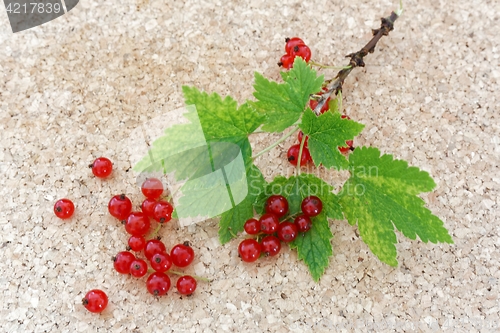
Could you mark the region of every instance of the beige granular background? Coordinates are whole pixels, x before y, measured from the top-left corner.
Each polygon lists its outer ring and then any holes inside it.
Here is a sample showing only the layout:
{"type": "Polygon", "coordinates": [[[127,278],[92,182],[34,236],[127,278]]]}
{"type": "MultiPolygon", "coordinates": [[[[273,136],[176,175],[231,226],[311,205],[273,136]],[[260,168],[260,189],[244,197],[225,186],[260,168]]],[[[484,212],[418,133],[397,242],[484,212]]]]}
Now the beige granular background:
{"type": "MultiPolygon", "coordinates": [[[[379,262],[346,221],[332,221],[334,257],[319,283],[313,282],[305,265],[287,248],[276,258],[264,258],[256,264],[243,264],[237,256],[237,240],[222,246],[218,241],[216,220],[182,228],[174,221],[161,232],[167,244],[191,240],[197,254],[194,264],[185,271],[214,279],[211,284],[201,283],[192,298],[181,297],[173,288],[166,297],[154,298],[146,291],[145,280],[120,275],[113,270],[111,256],[124,249],[127,236],[122,226],[106,212],[110,196],[124,192],[138,205],[142,199],[132,167],[130,142],[145,123],[183,106],[182,85],[194,85],[206,91],[229,95],[241,102],[252,97],[254,70],[279,80],[278,60],[283,53],[284,38],[299,35],[311,46],[314,60],[334,65],[346,65],[345,55],[361,48],[370,38],[370,29],[379,27],[379,18],[397,7],[397,1],[180,1],[82,1],[70,13],[39,27],[12,34],[5,11],[0,9],[0,208],[0,331],[5,332],[245,332],[407,332],[492,332],[500,330],[499,278],[500,256],[499,170],[500,138],[499,1],[405,1],[405,13],[396,23],[396,28],[366,59],[367,67],[354,70],[344,85],[345,113],[367,126],[354,144],[375,146],[429,172],[436,181],[436,190],[422,196],[433,213],[442,218],[455,241],[455,245],[431,244],[408,240],[398,233],[399,266],[395,269],[379,262]],[[87,312],[80,303],[85,291],[100,287],[109,294],[110,305],[100,316],[87,312]],[[101,154],[114,160],[114,176],[104,181],[93,177],[86,165],[101,154]],[[56,218],[52,211],[55,200],[66,196],[76,203],[76,215],[66,223],[56,218]]],[[[292,173],[284,157],[293,138],[257,160],[267,179],[292,173]]],[[[251,140],[257,151],[277,139],[279,135],[254,135],[251,140]]],[[[346,175],[324,174],[338,191],[346,175]]],[[[335,71],[324,71],[329,78],[335,71]]]]}

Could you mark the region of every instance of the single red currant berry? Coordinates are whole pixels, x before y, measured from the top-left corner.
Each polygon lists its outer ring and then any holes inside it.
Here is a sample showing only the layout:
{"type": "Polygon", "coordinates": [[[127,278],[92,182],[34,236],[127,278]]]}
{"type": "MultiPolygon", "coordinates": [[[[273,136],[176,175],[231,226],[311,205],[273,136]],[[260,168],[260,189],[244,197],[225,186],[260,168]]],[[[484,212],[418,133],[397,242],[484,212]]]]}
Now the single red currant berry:
{"type": "Polygon", "coordinates": [[[119,195],[116,195],[112,197],[108,204],[108,210],[111,215],[116,218],[120,220],[125,220],[131,212],[132,208],[132,204],[130,199],[123,194],[119,195]]]}
{"type": "Polygon", "coordinates": [[[167,253],[157,253],[155,254],[154,254],[150,261],[151,266],[155,271],[160,272],[164,272],[168,271],[171,267],[172,265],[172,261],[170,257],[167,253]]]}
{"type": "Polygon", "coordinates": [[[261,231],[261,227],[260,222],[256,219],[252,218],[252,219],[247,220],[244,225],[244,229],[247,234],[251,234],[253,235],[257,234],[261,231]]]}
{"type": "Polygon", "coordinates": [[[157,200],[155,199],[147,198],[142,202],[141,207],[141,209],[148,217],[153,218],[154,218],[154,209],[157,202],[157,200]]]}
{"type": "Polygon", "coordinates": [[[183,276],[181,276],[177,281],[176,286],[179,293],[183,295],[191,295],[196,290],[197,284],[196,279],[191,276],[187,275],[183,276]]]}
{"type": "Polygon", "coordinates": [[[131,264],[137,258],[130,252],[126,251],[122,251],[117,254],[113,259],[114,263],[114,267],[116,271],[122,274],[129,274],[130,270],[131,264]]]}
{"type": "Polygon", "coordinates": [[[146,275],[148,270],[148,266],[146,261],[141,259],[136,259],[131,263],[130,270],[130,274],[135,277],[139,278],[144,276],[146,275]]]}
{"type": "Polygon", "coordinates": [[[286,54],[282,56],[279,63],[278,64],[279,66],[284,68],[287,69],[291,69],[293,66],[295,56],[289,55],[290,54],[286,54]]]}
{"type": "Polygon", "coordinates": [[[273,235],[268,235],[261,240],[261,251],[267,256],[274,256],[278,254],[280,252],[281,246],[280,240],[275,236],[273,235]]]}
{"type": "Polygon", "coordinates": [[[128,243],[128,245],[130,249],[136,252],[142,251],[144,249],[146,242],[144,237],[142,236],[133,236],[133,235],[129,238],[128,243]]]}
{"type": "Polygon", "coordinates": [[[170,221],[171,219],[171,215],[173,211],[173,207],[172,206],[169,202],[165,201],[158,201],[154,207],[153,214],[155,220],[161,223],[165,223],[170,221]]]}
{"type": "MultiPolygon", "coordinates": [[[[298,136],[298,140],[299,144],[302,142],[303,136],[304,135],[302,131],[299,131],[298,136]]],[[[308,145],[308,136],[306,136],[305,140],[304,147],[307,147],[308,145]]]]}
{"type": "Polygon", "coordinates": [[[142,212],[131,212],[125,221],[125,228],[128,233],[135,236],[142,236],[146,234],[150,229],[150,222],[148,217],[142,212]]]}
{"type": "Polygon", "coordinates": [[[261,227],[261,231],[265,233],[266,234],[270,234],[274,233],[277,229],[279,224],[279,220],[277,216],[271,213],[264,213],[259,220],[260,222],[261,227]]]}
{"type": "Polygon", "coordinates": [[[155,296],[161,296],[166,294],[170,288],[171,284],[170,278],[164,273],[160,272],[155,272],[150,275],[147,280],[146,285],[149,292],[155,296]]]}
{"type": "Polygon", "coordinates": [[[88,166],[91,168],[92,172],[95,176],[99,178],[103,178],[108,177],[111,173],[113,168],[112,163],[108,158],[104,157],[99,157],[91,164],[88,166]]]}
{"type": "Polygon", "coordinates": [[[70,218],[73,214],[75,209],[73,202],[68,199],[64,198],[57,201],[54,206],[54,212],[57,217],[62,219],[66,219],[70,218]]]}
{"type": "Polygon", "coordinates": [[[157,239],[154,239],[147,241],[145,246],[144,249],[144,254],[146,258],[150,261],[151,261],[152,257],[157,253],[164,253],[166,252],[166,248],[164,244],[164,243],[157,239]]]}
{"type": "Polygon", "coordinates": [[[277,235],[280,240],[284,242],[290,242],[294,240],[297,236],[298,232],[298,228],[294,223],[290,222],[286,221],[288,222],[281,222],[279,226],[277,231],[277,235]]]}
{"type": "Polygon", "coordinates": [[[301,209],[304,214],[310,217],[312,217],[316,216],[320,214],[322,210],[322,202],[318,197],[314,196],[309,196],[305,198],[304,198],[301,204],[301,209]]]}
{"type": "Polygon", "coordinates": [[[286,198],[280,195],[272,195],[267,199],[265,209],[267,213],[271,213],[275,215],[279,218],[285,216],[288,211],[288,202],[286,198]]]}
{"type": "MultiPolygon", "coordinates": [[[[295,144],[297,145],[292,145],[289,149],[287,153],[287,158],[290,163],[295,166],[297,165],[298,157],[300,149],[300,144],[295,144]]],[[[302,151],[300,167],[305,165],[310,161],[312,161],[310,153],[308,147],[304,146],[302,151]]]]}
{"type": "Polygon", "coordinates": [[[253,262],[257,260],[260,256],[261,252],[261,245],[254,239],[245,239],[239,244],[238,248],[238,252],[241,259],[246,262],[253,262]]]}
{"type": "Polygon", "coordinates": [[[287,54],[291,54],[295,46],[301,45],[305,45],[304,41],[301,39],[297,37],[292,37],[294,38],[286,38],[285,40],[286,44],[285,46],[285,50],[287,54]]]}
{"type": "Polygon", "coordinates": [[[141,190],[145,197],[153,199],[157,199],[158,198],[162,195],[164,188],[162,183],[159,179],[155,178],[147,178],[143,183],[141,186],[141,190]]]}
{"type": "Polygon", "coordinates": [[[304,59],[305,62],[308,62],[311,58],[311,52],[310,48],[306,45],[296,45],[293,49],[293,50],[290,54],[293,56],[298,56],[304,59]]]}
{"type": "Polygon", "coordinates": [[[312,222],[310,218],[306,215],[300,215],[296,217],[294,221],[294,224],[296,224],[299,231],[300,232],[305,232],[311,229],[312,225],[312,222]]]}
{"type": "Polygon", "coordinates": [[[178,244],[176,245],[171,249],[170,256],[174,265],[178,266],[179,267],[185,267],[187,266],[193,261],[194,257],[194,252],[190,245],[189,247],[189,242],[185,242],[184,244],[178,244]]]}
{"type": "Polygon", "coordinates": [[[93,313],[99,313],[103,311],[107,306],[108,302],[108,298],[105,292],[101,290],[97,289],[92,290],[88,291],[82,301],[83,306],[89,311],[93,313]]]}

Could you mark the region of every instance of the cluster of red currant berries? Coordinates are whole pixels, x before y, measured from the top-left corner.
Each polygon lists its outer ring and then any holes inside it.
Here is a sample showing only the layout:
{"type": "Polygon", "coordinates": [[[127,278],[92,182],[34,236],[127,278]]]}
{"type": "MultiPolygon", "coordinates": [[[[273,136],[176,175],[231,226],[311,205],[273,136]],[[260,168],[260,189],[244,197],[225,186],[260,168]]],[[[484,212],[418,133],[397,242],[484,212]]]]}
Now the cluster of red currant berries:
{"type": "MultiPolygon", "coordinates": [[[[187,267],[194,260],[194,252],[187,242],[175,245],[168,253],[164,243],[158,238],[146,239],[146,234],[150,233],[151,225],[150,219],[154,219],[159,223],[158,227],[172,219],[173,207],[167,200],[160,199],[164,191],[162,182],[156,178],[147,178],[141,186],[141,190],[146,198],[141,205],[141,211],[132,211],[132,201],[123,194],[113,196],[108,204],[108,212],[123,223],[126,231],[129,235],[127,251],[119,252],[113,259],[115,270],[122,274],[128,274],[139,278],[145,276],[149,271],[149,265],[154,272],[150,274],[146,282],[146,287],[151,294],[158,296],[166,294],[170,288],[171,284],[170,277],[165,273],[170,272],[182,276],[178,278],[176,284],[178,292],[183,295],[190,295],[196,290],[197,282],[194,277],[170,270],[173,265],[180,267],[187,267]],[[138,254],[143,253],[147,261],[133,254],[130,249],[138,254]]],[[[105,292],[99,289],[91,289],[81,301],[85,308],[91,312],[100,313],[105,309],[108,303],[108,298],[105,292]]],[[[98,157],[90,166],[94,175],[99,178],[106,178],[111,174],[113,167],[111,161],[104,157],[98,157]]],[[[75,206],[70,199],[64,198],[57,201],[54,206],[54,214],[61,219],[68,219],[74,214],[75,206]]],[[[152,232],[156,234],[159,228],[152,232]]]]}
{"type": "Polygon", "coordinates": [[[301,206],[302,214],[298,214],[292,222],[286,217],[289,207],[287,199],[280,195],[272,195],[267,199],[265,207],[265,212],[258,220],[254,218],[247,220],[244,225],[245,232],[250,235],[256,235],[258,239],[250,238],[244,240],[239,244],[238,251],[240,258],[246,262],[255,262],[262,254],[266,256],[275,256],[281,251],[281,242],[288,243],[293,241],[300,233],[304,233],[310,230],[312,226],[312,218],[320,214],[323,208],[322,202],[317,196],[309,196],[303,199],[301,206]]]}
{"type": "Polygon", "coordinates": [[[305,44],[303,40],[297,37],[287,38],[285,40],[286,43],[285,48],[286,54],[282,56],[278,65],[286,69],[292,69],[294,61],[297,56],[303,58],[305,62],[309,62],[311,58],[311,51],[309,47],[305,44]]]}
{"type": "MultiPolygon", "coordinates": [[[[148,178],[142,183],[141,190],[145,197],[141,205],[141,211],[132,211],[132,203],[124,194],[116,195],[109,200],[108,209],[110,214],[120,220],[124,224],[126,232],[130,235],[127,250],[120,252],[113,258],[115,270],[122,274],[129,274],[135,277],[140,278],[148,274],[149,265],[154,271],[149,276],[146,282],[146,286],[149,292],[156,296],[166,295],[171,285],[170,277],[165,273],[170,272],[177,274],[170,270],[173,265],[184,268],[191,264],[194,258],[194,252],[188,242],[176,245],[168,252],[165,245],[160,239],[154,238],[146,240],[146,236],[151,230],[150,218],[156,221],[161,225],[170,221],[173,210],[173,206],[167,201],[161,199],[163,192],[163,185],[158,178],[148,178]],[[146,260],[136,256],[142,252],[146,260]],[[136,255],[130,252],[129,250],[135,251],[136,255]]],[[[176,284],[178,292],[183,295],[190,295],[195,291],[197,283],[195,277],[184,275],[178,279],[176,284]]],[[[158,228],[152,233],[156,234],[158,228]]]]}

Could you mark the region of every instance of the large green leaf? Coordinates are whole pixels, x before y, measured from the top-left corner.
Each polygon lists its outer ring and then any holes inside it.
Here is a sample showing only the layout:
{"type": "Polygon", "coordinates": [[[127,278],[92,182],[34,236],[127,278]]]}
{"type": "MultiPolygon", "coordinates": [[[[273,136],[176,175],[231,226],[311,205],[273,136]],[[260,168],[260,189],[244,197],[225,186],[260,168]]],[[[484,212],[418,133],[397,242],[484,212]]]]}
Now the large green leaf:
{"type": "Polygon", "coordinates": [[[351,176],[339,194],[340,202],[344,213],[351,226],[357,223],[361,237],[371,250],[381,261],[393,266],[397,266],[397,251],[395,245],[397,241],[394,227],[407,237],[414,240],[417,236],[424,242],[438,242],[453,243],[452,239],[441,220],[424,207],[425,203],[417,194],[430,191],[436,186],[434,182],[427,172],[422,171],[415,167],[409,167],[406,161],[393,159],[392,155],[385,154],[381,156],[379,150],[375,148],[362,147],[356,148],[349,158],[349,167],[351,176]]]}

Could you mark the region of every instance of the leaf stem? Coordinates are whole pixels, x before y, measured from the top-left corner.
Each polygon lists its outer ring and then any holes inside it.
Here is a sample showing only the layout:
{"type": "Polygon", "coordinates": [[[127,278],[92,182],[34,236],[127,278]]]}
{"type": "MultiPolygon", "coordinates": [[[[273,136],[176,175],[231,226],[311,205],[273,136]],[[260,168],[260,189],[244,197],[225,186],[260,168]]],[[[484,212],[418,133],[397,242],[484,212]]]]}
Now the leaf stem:
{"type": "Polygon", "coordinates": [[[252,160],[255,160],[256,158],[269,151],[285,140],[296,132],[299,128],[297,125],[296,128],[291,131],[275,142],[269,146],[252,157],[252,160]]]}

